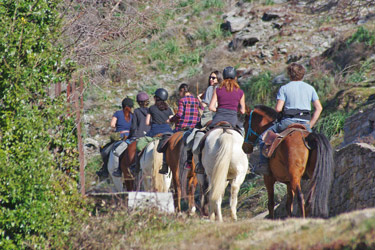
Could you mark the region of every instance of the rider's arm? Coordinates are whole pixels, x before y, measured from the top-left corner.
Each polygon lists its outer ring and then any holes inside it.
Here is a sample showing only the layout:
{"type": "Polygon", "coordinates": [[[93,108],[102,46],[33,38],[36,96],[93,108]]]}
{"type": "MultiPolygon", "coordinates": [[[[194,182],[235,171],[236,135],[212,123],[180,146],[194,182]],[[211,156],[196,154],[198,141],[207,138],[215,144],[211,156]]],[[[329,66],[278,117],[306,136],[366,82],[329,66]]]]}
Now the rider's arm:
{"type": "Polygon", "coordinates": [[[217,98],[216,89],[214,89],[213,95],[211,101],[209,105],[209,110],[211,111],[216,112],[216,108],[217,98]]]}
{"type": "Polygon", "coordinates": [[[241,114],[244,114],[245,112],[245,95],[243,94],[240,100],[240,104],[241,106],[240,110],[241,114]]]}
{"type": "Polygon", "coordinates": [[[118,117],[112,117],[112,119],[110,125],[112,128],[116,128],[117,118],[118,117]]]}
{"type": "Polygon", "coordinates": [[[310,123],[310,128],[312,128],[316,123],[323,109],[321,104],[319,100],[320,99],[313,101],[313,105],[315,109],[315,110],[312,116],[310,123]]]}
{"type": "Polygon", "coordinates": [[[145,122],[148,127],[150,124],[151,116],[152,115],[148,114],[147,113],[145,122]]]}
{"type": "Polygon", "coordinates": [[[278,99],[276,104],[275,109],[278,113],[282,112],[285,102],[285,101],[278,99]]]}

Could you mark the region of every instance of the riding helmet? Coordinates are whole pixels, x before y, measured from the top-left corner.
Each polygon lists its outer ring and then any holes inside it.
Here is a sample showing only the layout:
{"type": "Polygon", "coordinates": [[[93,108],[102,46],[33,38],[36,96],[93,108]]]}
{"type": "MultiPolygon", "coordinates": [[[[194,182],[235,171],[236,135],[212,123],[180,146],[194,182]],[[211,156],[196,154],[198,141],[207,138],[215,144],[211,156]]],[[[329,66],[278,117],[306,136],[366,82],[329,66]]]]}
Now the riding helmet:
{"type": "Polygon", "coordinates": [[[149,100],[149,97],[146,92],[139,92],[136,97],[137,102],[140,102],[149,100]]]}
{"type": "Polygon", "coordinates": [[[164,89],[164,88],[160,88],[156,90],[155,93],[155,97],[159,97],[161,100],[166,101],[168,98],[168,94],[167,90],[164,89]]]}
{"type": "Polygon", "coordinates": [[[128,107],[132,108],[134,104],[132,99],[128,97],[127,97],[123,99],[122,104],[122,108],[128,107]]]}
{"type": "Polygon", "coordinates": [[[235,68],[231,67],[226,67],[223,71],[223,79],[235,79],[236,75],[236,71],[235,68]]]}

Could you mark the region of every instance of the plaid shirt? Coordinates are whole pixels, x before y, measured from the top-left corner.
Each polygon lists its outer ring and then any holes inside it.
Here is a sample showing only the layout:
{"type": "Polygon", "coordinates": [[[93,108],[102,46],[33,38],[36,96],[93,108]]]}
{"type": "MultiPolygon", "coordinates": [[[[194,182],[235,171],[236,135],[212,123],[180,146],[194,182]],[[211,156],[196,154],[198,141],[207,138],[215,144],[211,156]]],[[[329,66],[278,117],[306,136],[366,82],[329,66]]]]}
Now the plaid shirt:
{"type": "Polygon", "coordinates": [[[178,109],[178,111],[175,116],[170,119],[171,121],[176,123],[175,130],[177,131],[181,130],[185,128],[194,128],[197,123],[198,123],[200,119],[199,114],[199,108],[202,108],[197,98],[196,98],[192,95],[187,95],[189,96],[185,96],[179,100],[178,109]]]}

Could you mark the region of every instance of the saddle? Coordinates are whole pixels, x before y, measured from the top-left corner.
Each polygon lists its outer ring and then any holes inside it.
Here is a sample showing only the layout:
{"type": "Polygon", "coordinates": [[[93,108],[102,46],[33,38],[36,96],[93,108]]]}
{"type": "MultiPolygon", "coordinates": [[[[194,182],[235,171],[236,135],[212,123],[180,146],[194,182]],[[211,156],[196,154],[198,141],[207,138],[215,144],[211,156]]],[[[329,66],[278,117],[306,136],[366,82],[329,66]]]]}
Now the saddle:
{"type": "MultiPolygon", "coordinates": [[[[296,131],[299,131],[306,137],[309,133],[304,125],[296,123],[288,126],[285,130],[280,133],[276,133],[271,130],[267,131],[264,136],[263,139],[265,145],[262,151],[262,153],[265,157],[270,158],[273,156],[275,151],[282,141],[289,135],[296,131]]],[[[304,143],[307,148],[310,149],[305,140],[304,139],[304,143]]]]}
{"type": "MultiPolygon", "coordinates": [[[[157,152],[162,153],[164,153],[166,150],[168,146],[169,141],[173,133],[164,133],[166,134],[162,134],[162,135],[157,148],[157,152]]],[[[179,136],[175,142],[176,143],[180,140],[184,133],[180,133],[179,136]]]]}
{"type": "Polygon", "coordinates": [[[198,156],[200,164],[201,162],[202,164],[202,151],[204,147],[206,139],[211,132],[217,129],[224,129],[224,131],[225,133],[227,129],[232,129],[241,134],[242,136],[242,132],[240,128],[234,127],[229,123],[225,121],[221,121],[217,123],[216,122],[215,126],[210,128],[209,125],[207,125],[205,130],[201,130],[206,133],[205,134],[202,138],[199,144],[199,152],[200,152],[198,156]],[[208,127],[208,131],[207,129],[208,127]]]}

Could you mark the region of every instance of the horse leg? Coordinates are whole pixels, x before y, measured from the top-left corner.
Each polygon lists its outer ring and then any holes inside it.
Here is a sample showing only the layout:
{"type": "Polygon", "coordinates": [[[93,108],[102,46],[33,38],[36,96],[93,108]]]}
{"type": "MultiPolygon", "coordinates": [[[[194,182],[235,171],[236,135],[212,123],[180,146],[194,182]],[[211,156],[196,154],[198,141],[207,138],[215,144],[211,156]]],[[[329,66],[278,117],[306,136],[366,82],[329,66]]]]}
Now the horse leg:
{"type": "Polygon", "coordinates": [[[264,182],[267,190],[268,196],[268,203],[269,217],[270,219],[274,219],[274,187],[275,181],[274,177],[268,175],[264,175],[264,182]]]}
{"type": "Polygon", "coordinates": [[[174,188],[174,202],[175,208],[177,212],[181,212],[181,207],[180,203],[181,195],[181,190],[179,176],[178,169],[174,168],[170,166],[172,171],[173,180],[174,188]]]}
{"type": "Polygon", "coordinates": [[[230,200],[231,216],[234,221],[238,220],[237,219],[237,214],[236,216],[238,199],[238,194],[240,187],[244,180],[246,175],[246,173],[241,173],[234,179],[232,180],[231,185],[231,196],[230,200]]]}
{"type": "Polygon", "coordinates": [[[293,193],[297,195],[298,204],[300,209],[300,211],[302,218],[305,218],[305,207],[303,194],[301,190],[300,182],[299,180],[295,180],[293,179],[291,183],[291,188],[293,193]]]}
{"type": "Polygon", "coordinates": [[[222,201],[222,197],[221,197],[216,201],[212,201],[210,198],[210,219],[211,221],[215,221],[215,213],[219,222],[220,222],[224,221],[222,220],[221,205],[222,201]]]}
{"type": "Polygon", "coordinates": [[[294,193],[291,187],[290,183],[288,183],[287,186],[287,197],[286,206],[287,216],[290,217],[292,216],[293,206],[294,193]]]}
{"type": "Polygon", "coordinates": [[[194,176],[192,176],[191,178],[190,176],[189,183],[188,199],[189,205],[189,212],[190,210],[191,215],[195,213],[196,210],[194,196],[195,190],[197,183],[196,177],[194,176]]]}

